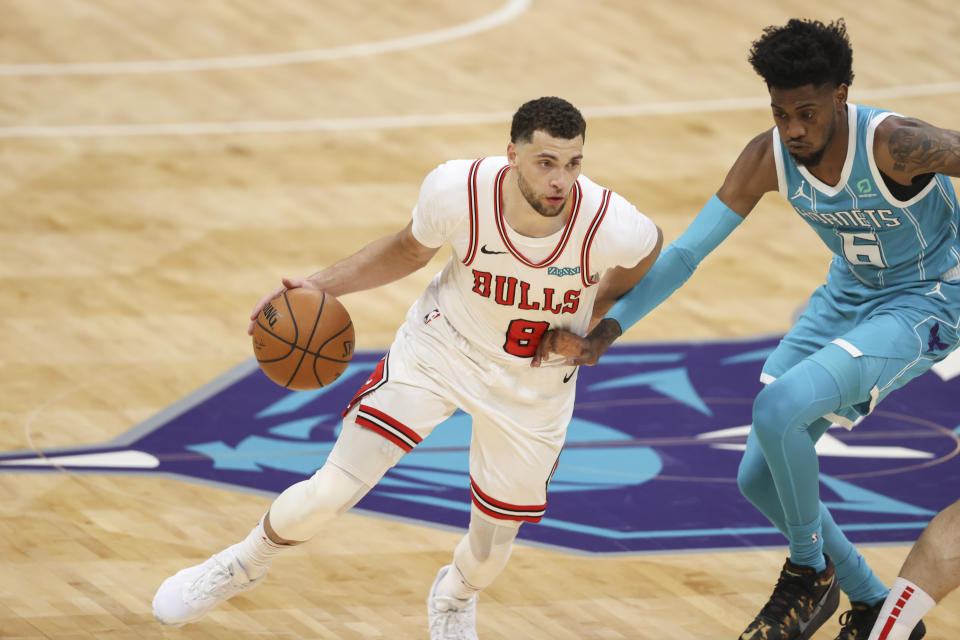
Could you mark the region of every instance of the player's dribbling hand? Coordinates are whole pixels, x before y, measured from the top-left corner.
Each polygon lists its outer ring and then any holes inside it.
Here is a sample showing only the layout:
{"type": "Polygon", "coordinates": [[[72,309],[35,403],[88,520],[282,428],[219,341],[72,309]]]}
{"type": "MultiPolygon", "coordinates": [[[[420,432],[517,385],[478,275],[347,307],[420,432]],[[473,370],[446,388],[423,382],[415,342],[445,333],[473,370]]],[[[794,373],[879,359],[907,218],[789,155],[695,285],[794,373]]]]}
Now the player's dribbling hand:
{"type": "Polygon", "coordinates": [[[256,305],[250,317],[250,322],[248,328],[248,334],[252,336],[257,318],[264,306],[271,300],[282,293],[286,290],[307,286],[311,286],[311,281],[304,278],[282,278],[283,286],[278,288],[260,299],[256,305]]]}

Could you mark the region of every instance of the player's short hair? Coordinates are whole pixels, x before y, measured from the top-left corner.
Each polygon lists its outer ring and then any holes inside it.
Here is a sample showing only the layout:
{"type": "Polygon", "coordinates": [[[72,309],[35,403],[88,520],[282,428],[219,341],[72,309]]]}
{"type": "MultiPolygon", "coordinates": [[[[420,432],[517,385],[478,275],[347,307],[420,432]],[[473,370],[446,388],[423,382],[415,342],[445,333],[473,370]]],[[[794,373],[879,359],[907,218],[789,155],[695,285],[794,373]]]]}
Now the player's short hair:
{"type": "Polygon", "coordinates": [[[524,103],[513,116],[510,135],[513,143],[531,141],[534,131],[541,130],[556,138],[571,139],[581,136],[585,136],[586,123],[579,110],[567,101],[557,97],[542,97],[524,103]]]}
{"type": "Polygon", "coordinates": [[[763,78],[769,88],[791,89],[810,84],[818,86],[828,83],[835,87],[842,84],[851,85],[854,75],[852,68],[852,51],[843,17],[829,24],[814,20],[791,19],[785,26],[767,26],[760,38],[753,42],[748,58],[755,71],[763,78]]]}

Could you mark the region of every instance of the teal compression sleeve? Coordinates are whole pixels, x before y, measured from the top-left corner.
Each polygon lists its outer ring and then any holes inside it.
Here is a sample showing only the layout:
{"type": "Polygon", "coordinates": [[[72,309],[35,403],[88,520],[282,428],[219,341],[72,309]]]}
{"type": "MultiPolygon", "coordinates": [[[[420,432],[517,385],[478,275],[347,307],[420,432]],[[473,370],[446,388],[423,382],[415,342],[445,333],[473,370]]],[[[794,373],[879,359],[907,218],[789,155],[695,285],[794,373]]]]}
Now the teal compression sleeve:
{"type": "Polygon", "coordinates": [[[616,320],[624,332],[667,298],[689,278],[701,260],[715,248],[742,222],[743,218],[731,209],[714,195],[704,206],[682,235],[673,242],[662,252],[653,266],[640,282],[618,300],[606,317],[616,320]]]}

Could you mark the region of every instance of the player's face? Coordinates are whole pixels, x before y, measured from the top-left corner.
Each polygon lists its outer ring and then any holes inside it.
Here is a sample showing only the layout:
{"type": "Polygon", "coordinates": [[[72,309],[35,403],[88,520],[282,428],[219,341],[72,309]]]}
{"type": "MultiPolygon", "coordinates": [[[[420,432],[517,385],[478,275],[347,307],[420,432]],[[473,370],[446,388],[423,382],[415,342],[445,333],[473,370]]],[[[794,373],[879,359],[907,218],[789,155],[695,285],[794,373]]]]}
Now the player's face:
{"type": "Polygon", "coordinates": [[[846,116],[846,101],[847,89],[846,84],[836,88],[826,84],[818,87],[807,85],[792,89],[769,88],[774,119],[781,139],[796,162],[807,167],[813,167],[819,165],[843,120],[846,116]]]}
{"type": "Polygon", "coordinates": [[[580,175],[583,143],[582,135],[572,139],[557,138],[537,129],[529,142],[509,143],[508,148],[508,158],[512,167],[517,173],[518,185],[522,194],[531,207],[541,215],[547,217],[555,217],[563,212],[575,182],[580,175]]]}

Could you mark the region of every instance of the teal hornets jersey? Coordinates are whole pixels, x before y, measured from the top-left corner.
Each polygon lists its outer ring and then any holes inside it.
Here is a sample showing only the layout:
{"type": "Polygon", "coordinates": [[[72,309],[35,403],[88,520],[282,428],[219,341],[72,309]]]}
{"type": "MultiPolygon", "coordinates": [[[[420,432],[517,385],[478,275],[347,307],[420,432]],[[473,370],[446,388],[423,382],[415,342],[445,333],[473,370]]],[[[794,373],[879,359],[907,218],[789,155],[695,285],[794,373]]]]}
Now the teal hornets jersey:
{"type": "Polygon", "coordinates": [[[825,184],[795,162],[781,141],[776,128],[772,130],[779,189],[798,214],[806,220],[835,255],[832,271],[844,264],[861,283],[873,288],[881,288],[919,281],[960,279],[960,245],[958,241],[958,203],[950,178],[936,173],[926,186],[907,201],[901,201],[891,193],[875,163],[873,145],[876,126],[893,112],[847,103],[849,134],[846,158],[839,183],[833,186],[825,184]]]}

